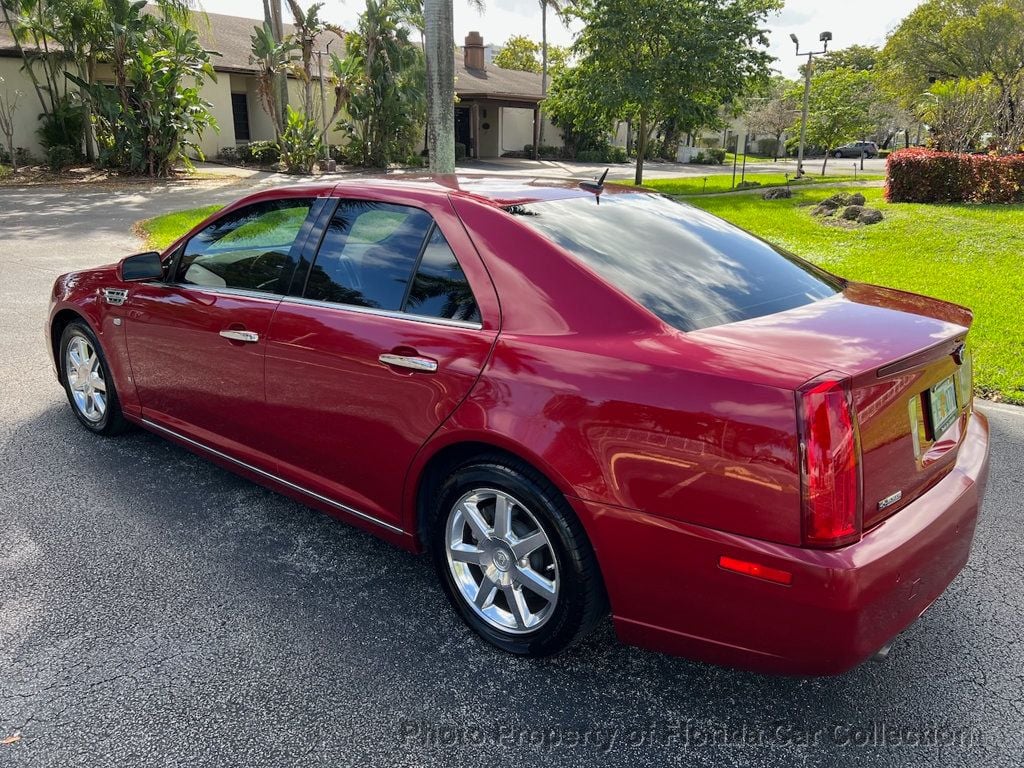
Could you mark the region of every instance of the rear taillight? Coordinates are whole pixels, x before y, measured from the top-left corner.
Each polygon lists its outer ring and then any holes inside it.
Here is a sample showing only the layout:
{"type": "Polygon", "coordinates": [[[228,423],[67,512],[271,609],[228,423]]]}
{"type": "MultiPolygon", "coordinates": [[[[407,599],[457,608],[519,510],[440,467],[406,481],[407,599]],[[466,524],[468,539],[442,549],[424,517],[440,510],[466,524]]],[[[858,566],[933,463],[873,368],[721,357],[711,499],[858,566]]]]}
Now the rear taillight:
{"type": "Polygon", "coordinates": [[[825,548],[836,547],[858,540],[861,535],[859,449],[849,381],[827,374],[808,383],[797,393],[801,430],[803,541],[806,546],[825,548]]]}

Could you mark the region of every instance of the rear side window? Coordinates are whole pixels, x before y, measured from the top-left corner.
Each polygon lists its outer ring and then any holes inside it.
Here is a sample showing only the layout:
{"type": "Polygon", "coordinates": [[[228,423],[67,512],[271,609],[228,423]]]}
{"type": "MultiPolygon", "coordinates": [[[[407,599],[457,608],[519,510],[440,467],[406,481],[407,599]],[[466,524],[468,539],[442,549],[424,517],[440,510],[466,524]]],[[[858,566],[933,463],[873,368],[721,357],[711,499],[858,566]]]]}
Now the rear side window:
{"type": "Polygon", "coordinates": [[[440,230],[435,226],[423,251],[419,266],[406,302],[405,311],[416,315],[471,322],[480,322],[480,316],[477,305],[467,280],[452,250],[440,230]]]}
{"type": "Polygon", "coordinates": [[[290,279],[295,262],[293,246],[314,202],[311,198],[266,201],[241,208],[218,219],[189,240],[178,264],[175,282],[214,288],[230,288],[270,292],[283,292],[282,285],[290,279]]]}
{"type": "Polygon", "coordinates": [[[326,230],[318,253],[310,271],[304,295],[308,298],[370,308],[396,311],[401,308],[411,276],[432,220],[426,212],[412,207],[367,201],[342,200],[326,230]]]}
{"type": "Polygon", "coordinates": [[[801,306],[834,295],[841,288],[836,280],[799,259],[710,214],[661,196],[641,193],[624,193],[582,197],[512,206],[507,210],[582,261],[606,280],[675,328],[690,331],[771,314],[801,306]]]}

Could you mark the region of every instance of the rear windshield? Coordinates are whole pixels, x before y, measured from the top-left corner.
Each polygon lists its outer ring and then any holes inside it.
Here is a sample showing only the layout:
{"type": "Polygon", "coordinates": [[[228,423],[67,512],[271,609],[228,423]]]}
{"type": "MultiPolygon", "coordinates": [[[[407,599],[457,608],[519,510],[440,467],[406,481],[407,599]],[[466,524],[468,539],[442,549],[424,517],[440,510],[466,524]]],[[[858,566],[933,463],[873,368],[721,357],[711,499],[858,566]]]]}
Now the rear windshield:
{"type": "Polygon", "coordinates": [[[589,196],[511,206],[507,210],[584,262],[602,277],[678,330],[689,331],[766,315],[802,306],[838,293],[840,286],[835,280],[810,265],[709,214],[662,196],[640,193],[619,193],[597,197],[589,196]]]}

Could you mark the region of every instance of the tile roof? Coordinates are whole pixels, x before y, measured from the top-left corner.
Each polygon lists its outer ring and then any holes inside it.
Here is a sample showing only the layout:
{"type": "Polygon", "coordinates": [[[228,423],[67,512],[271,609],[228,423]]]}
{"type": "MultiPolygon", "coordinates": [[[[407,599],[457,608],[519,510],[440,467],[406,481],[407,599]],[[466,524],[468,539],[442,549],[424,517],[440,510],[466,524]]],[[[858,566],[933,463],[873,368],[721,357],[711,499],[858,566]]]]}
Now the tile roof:
{"type": "MultiPolygon", "coordinates": [[[[213,57],[214,68],[220,71],[246,73],[256,72],[256,67],[250,62],[251,38],[255,27],[262,24],[262,20],[214,13],[197,13],[197,26],[203,46],[219,55],[213,57]]],[[[484,70],[466,68],[460,49],[455,56],[456,91],[461,98],[489,98],[535,102],[541,98],[541,76],[535,73],[503,69],[490,64],[484,70]]],[[[7,27],[0,21],[0,55],[15,55],[14,41],[7,27]]],[[[341,39],[328,31],[319,38],[317,47],[324,50],[328,41],[333,39],[333,52],[342,53],[343,45],[341,39]]],[[[286,33],[293,31],[293,26],[285,24],[286,33]]]]}

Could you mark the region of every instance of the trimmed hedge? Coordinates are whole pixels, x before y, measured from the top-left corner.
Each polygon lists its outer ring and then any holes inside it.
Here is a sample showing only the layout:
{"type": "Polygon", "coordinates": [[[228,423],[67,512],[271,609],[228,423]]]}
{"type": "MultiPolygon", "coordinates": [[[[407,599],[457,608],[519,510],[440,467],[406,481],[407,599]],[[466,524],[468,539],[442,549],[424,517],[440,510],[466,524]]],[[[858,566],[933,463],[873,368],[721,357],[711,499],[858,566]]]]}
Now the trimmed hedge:
{"type": "Polygon", "coordinates": [[[949,153],[917,148],[895,151],[887,159],[886,199],[890,202],[938,203],[960,202],[983,203],[1013,203],[1024,202],[1024,155],[996,156],[949,153]]]}

